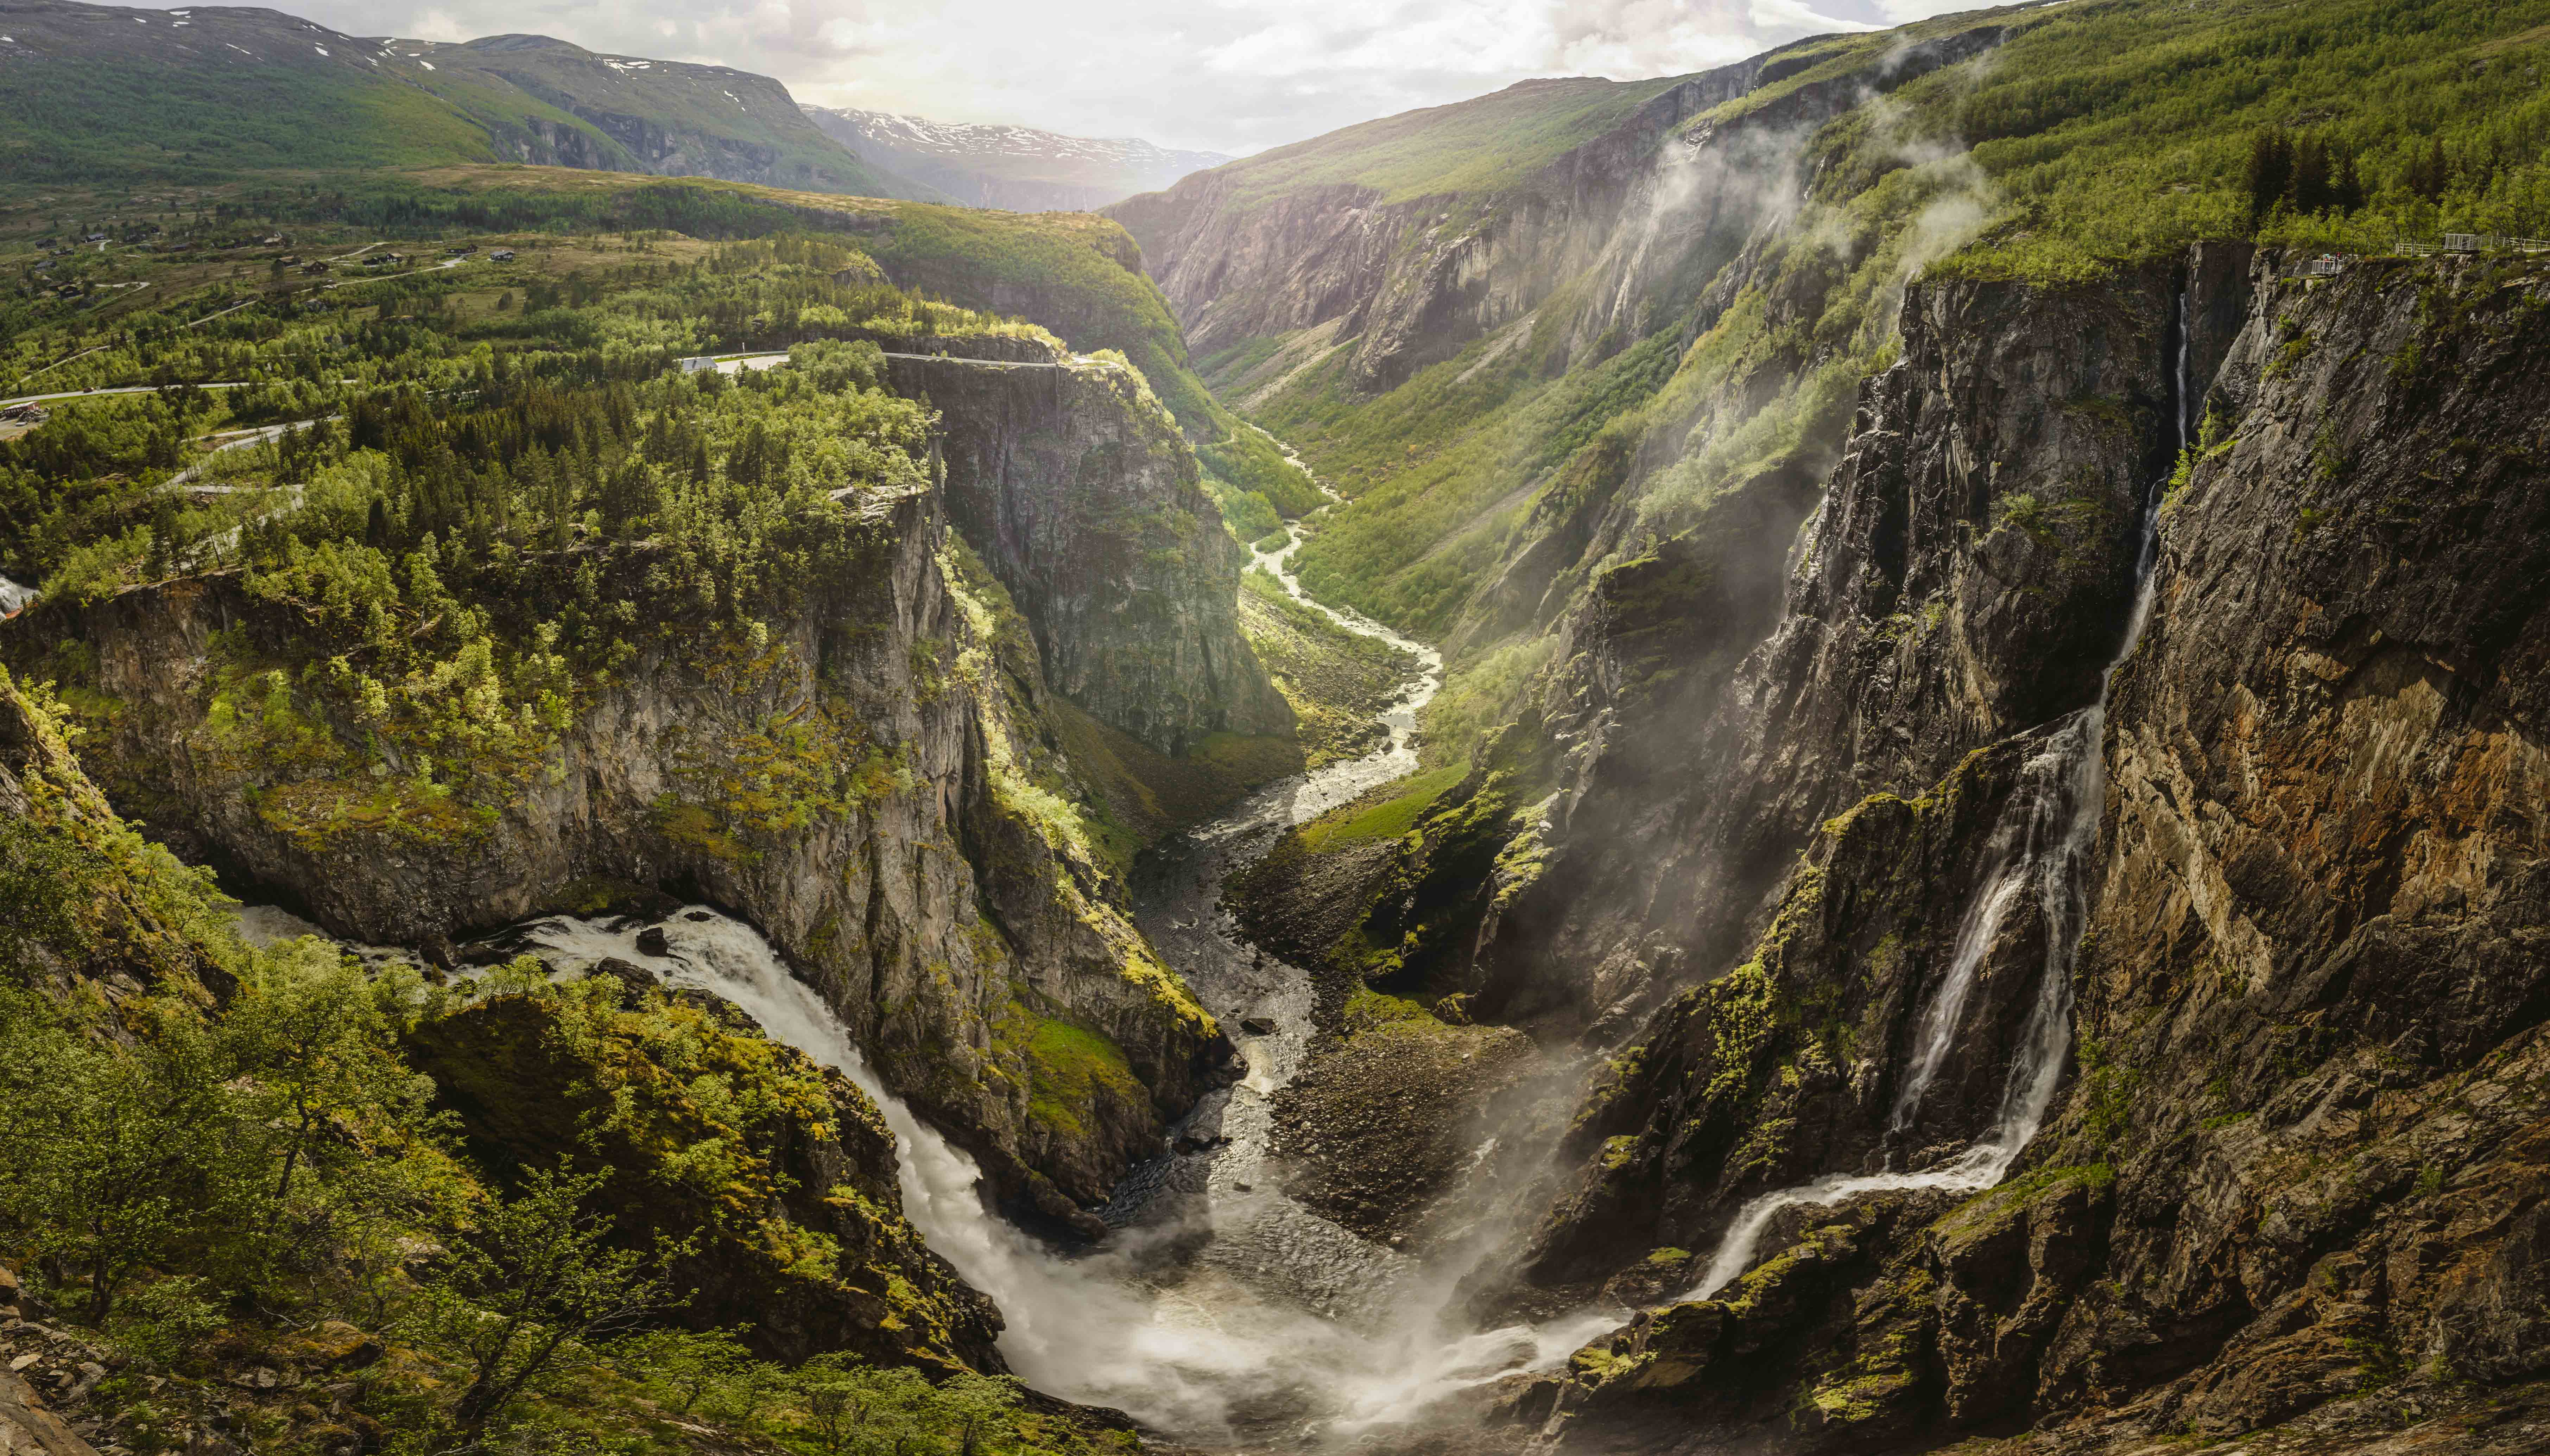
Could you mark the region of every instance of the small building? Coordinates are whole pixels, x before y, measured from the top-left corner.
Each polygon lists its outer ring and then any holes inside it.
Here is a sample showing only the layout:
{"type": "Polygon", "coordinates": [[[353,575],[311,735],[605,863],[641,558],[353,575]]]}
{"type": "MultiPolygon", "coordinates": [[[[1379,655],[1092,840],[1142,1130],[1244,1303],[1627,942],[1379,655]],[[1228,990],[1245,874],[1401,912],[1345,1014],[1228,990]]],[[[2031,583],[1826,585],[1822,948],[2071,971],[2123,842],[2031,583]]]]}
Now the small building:
{"type": "Polygon", "coordinates": [[[509,248],[496,248],[489,253],[490,260],[498,262],[509,262],[515,260],[516,254],[514,250],[509,248]]]}
{"type": "Polygon", "coordinates": [[[330,272],[330,264],[325,260],[314,260],[303,265],[301,270],[307,274],[324,274],[330,272]]]}
{"type": "Polygon", "coordinates": [[[475,253],[477,249],[474,244],[455,245],[447,249],[448,253],[453,256],[467,256],[475,253]]]}
{"type": "Polygon", "coordinates": [[[717,362],[714,356],[688,356],[675,360],[681,372],[687,374],[713,370],[717,362]]]}

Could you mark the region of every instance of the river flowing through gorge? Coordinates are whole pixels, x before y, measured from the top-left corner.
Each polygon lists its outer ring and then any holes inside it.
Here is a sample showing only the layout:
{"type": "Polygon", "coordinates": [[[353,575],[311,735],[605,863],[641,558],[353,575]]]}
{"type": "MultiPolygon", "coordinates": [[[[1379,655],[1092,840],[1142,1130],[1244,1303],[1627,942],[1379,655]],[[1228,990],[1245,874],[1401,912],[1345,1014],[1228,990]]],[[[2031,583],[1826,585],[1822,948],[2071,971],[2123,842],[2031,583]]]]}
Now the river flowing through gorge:
{"type": "MultiPolygon", "coordinates": [[[[1195,1444],[1301,1447],[1340,1444],[1415,1416],[1442,1396],[1522,1368],[1550,1368],[1619,1317],[1616,1310],[1478,1331],[1454,1313],[1462,1279],[1500,1243],[1484,1226],[1417,1258],[1359,1236],[1286,1197],[1267,1168],[1275,1094],[1307,1065],[1314,1033],[1310,976],[1250,944],[1220,902],[1225,878],[1258,859],[1284,831],[1418,769],[1417,716],[1442,682],[1440,654],[1358,614],[1311,598],[1291,567],[1305,529],[1293,524],[1281,548],[1250,553],[1293,597],[1345,629],[1412,654],[1420,665],[1382,716],[1388,738],[1373,750],[1265,787],[1227,814],[1146,852],[1131,886],[1137,922],[1231,1035],[1247,1067],[1238,1083],[1210,1093],[1171,1132],[1172,1148],[1129,1174],[1101,1214],[1115,1232],[1095,1250],[1066,1256],[990,1213],[977,1191],[978,1165],[879,1082],[838,1019],[753,927],[711,906],[694,905],[661,920],[549,918],[515,926],[493,938],[574,973],[612,957],[735,1004],[772,1036],[844,1073],[877,1103],[898,1139],[905,1212],[932,1249],[996,1303],[1007,1324],[998,1347],[1015,1372],[1036,1389],[1077,1403],[1118,1407],[1160,1432],[1195,1444]],[[662,954],[640,948],[639,933],[661,929],[662,954]]],[[[244,912],[243,930],[262,941],[318,928],[270,907],[244,912]]],[[[381,947],[347,946],[369,960],[402,953],[381,947]]],[[[1474,1162],[1484,1182],[1492,1139],[1474,1162]]]]}

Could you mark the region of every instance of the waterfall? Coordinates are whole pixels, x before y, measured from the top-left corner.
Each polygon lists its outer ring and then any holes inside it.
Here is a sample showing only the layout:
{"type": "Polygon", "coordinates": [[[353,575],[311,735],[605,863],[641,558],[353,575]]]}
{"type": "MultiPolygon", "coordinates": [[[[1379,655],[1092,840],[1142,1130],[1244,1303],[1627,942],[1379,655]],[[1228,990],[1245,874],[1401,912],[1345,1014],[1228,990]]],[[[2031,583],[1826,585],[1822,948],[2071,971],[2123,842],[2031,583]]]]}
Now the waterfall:
{"type": "Polygon", "coordinates": [[[38,594],[34,589],[15,582],[4,576],[0,576],[0,620],[12,616],[35,600],[38,594]]]}
{"type": "Polygon", "coordinates": [[[1192,1437],[1227,1436],[1242,1424],[1274,1424],[1288,1434],[1345,1436],[1404,1419],[1442,1395],[1527,1365],[1552,1366],[1613,1321],[1609,1317],[1536,1327],[1517,1326],[1448,1339],[1411,1320],[1359,1327],[1257,1297],[1230,1277],[1214,1277],[1200,1290],[1160,1278],[1145,1255],[1189,1230],[1174,1227],[1117,1240],[1115,1246],[1076,1260],[1058,1255],[987,1212],[977,1190],[979,1167],[881,1085],[834,1014],[751,927],[708,907],[694,905],[660,922],[547,919],[515,928],[507,938],[563,970],[583,970],[609,956],[638,965],[672,985],[707,991],[736,1005],[772,1036],[844,1073],[877,1104],[897,1138],[905,1212],[931,1247],[994,1300],[1008,1323],[998,1345],[1013,1369],[1036,1389],[1074,1401],[1120,1407],[1158,1428],[1192,1437]],[[651,924],[665,933],[664,955],[639,950],[638,933],[651,924]]]}
{"type": "MultiPolygon", "coordinates": [[[[1948,970],[1916,1032],[1914,1058],[1893,1111],[1892,1127],[1904,1129],[1951,1048],[1956,1025],[1979,969],[2012,908],[2030,898],[2043,925],[2045,950],[2036,995],[1992,1126],[1952,1161],[1921,1171],[1830,1176],[1755,1197],[1739,1209],[1699,1282],[1681,1300],[1707,1300],[1746,1271],[1774,1216],[1789,1207],[1833,1205],[1862,1194],[1930,1188],[1973,1193],[1998,1185],[2038,1130],[2053,1102],[2069,1050],[2073,964],[2087,920],[2089,885],[2105,792],[2104,734],[2106,708],[2116,670],[2135,651],[2147,625],[2154,600],[2160,490],[2166,472],[2147,488],[2138,523],[2133,594],[2120,644],[2103,674],[2098,700],[2055,723],[2026,764],[1993,836],[1989,868],[1965,910],[1948,970]]],[[[2172,469],[2192,438],[2191,293],[2182,285],[2176,300],[2172,390],[2172,469]]]]}
{"type": "MultiPolygon", "coordinates": [[[[1002,1356],[1034,1389],[1078,1403],[1114,1407],[1182,1441],[1260,1444],[1351,1441],[1415,1417],[1439,1399],[1520,1369],[1551,1370],[1618,1319],[1604,1311],[1476,1331],[1457,1316],[1463,1279],[1504,1245],[1491,1218],[1425,1261],[1364,1239],[1289,1198],[1265,1165],[1275,1093],[1308,1061],[1312,998],[1307,974],[1249,946],[1218,901],[1223,876],[1259,856],[1279,832],[1417,768],[1417,715],[1443,679],[1440,654],[1353,612],[1311,598],[1290,568],[1304,535],[1297,523],[1280,550],[1252,553],[1294,597],[1343,627],[1417,655],[1419,667],[1385,715],[1389,737],[1373,751],[1262,789],[1224,819],[1155,848],[1135,888],[1137,921],[1205,1006],[1228,1025],[1264,1017],[1276,1030],[1234,1035],[1250,1070],[1242,1084],[1210,1094],[1172,1133],[1208,1129],[1223,1139],[1206,1151],[1163,1157],[1129,1175],[1104,1213],[1116,1232],[1096,1251],[1065,1257],[997,1217],[983,1205],[976,1162],[920,1118],[877,1079],[837,1016],[752,927],[709,906],[691,906],[659,922],[550,918],[512,927],[488,943],[508,953],[529,950],[569,973],[613,957],[735,1004],[774,1038],[843,1072],[876,1103],[896,1137],[905,1213],[927,1243],[1003,1312],[1002,1356]],[[664,954],[639,949],[639,931],[661,928],[664,954]]],[[[242,933],[260,943],[319,928],[270,906],[242,912],[242,933]]],[[[1472,1164],[1483,1192],[1504,1194],[1490,1165],[1490,1138],[1472,1164]]],[[[366,958],[411,957],[407,951],[346,945],[366,958]]]]}

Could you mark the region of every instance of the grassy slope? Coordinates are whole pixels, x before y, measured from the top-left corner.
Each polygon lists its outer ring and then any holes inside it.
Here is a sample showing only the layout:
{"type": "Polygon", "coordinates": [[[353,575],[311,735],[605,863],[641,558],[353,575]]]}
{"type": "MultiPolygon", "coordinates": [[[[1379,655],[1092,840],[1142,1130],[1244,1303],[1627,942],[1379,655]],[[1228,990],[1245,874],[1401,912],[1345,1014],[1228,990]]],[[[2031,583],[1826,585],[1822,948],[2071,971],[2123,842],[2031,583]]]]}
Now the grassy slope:
{"type": "Polygon", "coordinates": [[[23,183],[75,182],[107,177],[144,175],[190,179],[283,167],[389,167],[493,158],[486,135],[438,97],[341,68],[245,62],[224,71],[195,72],[148,63],[83,59],[0,64],[0,176],[23,183]]]}
{"type": "Polygon", "coordinates": [[[1262,202],[1298,189],[1342,183],[1374,188],[1387,203],[1439,194],[1492,192],[1525,178],[1571,148],[1615,126],[1642,103],[1679,82],[1679,76],[1627,83],[1582,77],[1521,82],[1487,97],[1400,114],[1261,153],[1220,169],[1249,202],[1262,202]]]}
{"type": "MultiPolygon", "coordinates": [[[[1251,412],[1356,499],[1304,554],[1305,580],[1416,632],[1450,631],[1468,590],[1503,553],[1533,496],[1605,467],[1596,443],[1608,425],[1616,447],[1659,428],[1704,425],[1646,488],[1657,530],[1675,530],[1727,484],[1837,428],[1857,372],[1882,360],[1896,281],[1930,258],[1936,204],[1976,204],[1993,227],[1935,268],[2075,277],[2201,239],[2252,232],[2244,169],[2253,134],[2270,125],[2313,131],[2356,156],[2367,204],[2349,218],[2270,215],[2262,235],[2273,242],[2369,245],[2451,231],[2550,232],[2550,97],[2536,75],[2550,39],[2550,2],[2367,0],[2299,9],[2251,0],[2190,8],[2134,0],[1948,19],[1912,28],[1930,34],[1986,22],[2015,29],[1990,60],[1933,74],[1833,122],[1808,145],[1815,186],[1808,214],[1760,266],[1766,292],[1842,263],[1847,273],[1806,335],[1766,324],[1759,294],[1736,293],[1724,314],[1694,319],[1688,293],[1654,311],[1660,332],[1593,369],[1553,381],[1520,349],[1481,368],[1482,348],[1375,398],[1354,394],[1331,367],[1314,365],[1253,404],[1251,412]],[[2440,137],[2452,174],[2440,199],[2410,189],[2410,163],[2440,137]],[[1724,404],[1747,381],[1776,380],[1740,410],[1724,404]],[[1815,228],[1840,247],[1798,245],[1815,228]]],[[[1274,190],[1352,178],[1406,190],[1421,158],[1425,179],[1509,175],[1510,152],[1489,146],[1463,156],[1492,98],[1354,129],[1249,162],[1274,190]]],[[[1776,80],[1706,119],[1723,124],[1808,84],[1879,63],[1895,37],[1838,38],[1796,50],[1776,80]]],[[[1241,357],[1211,361],[1233,397],[1266,385],[1241,357]]],[[[1540,136],[1551,151],[1590,133],[1540,136]]]]}
{"type": "Polygon", "coordinates": [[[537,114],[584,133],[606,155],[619,154],[634,171],[643,164],[589,117],[629,117],[771,156],[776,175],[814,190],[875,196],[914,196],[914,185],[866,162],[807,120],[785,88],[771,78],[721,68],[652,60],[642,69],[613,67],[600,55],[562,42],[508,37],[505,43],[419,47],[400,42],[396,51],[417,50],[438,67],[419,78],[427,88],[449,99],[500,140],[523,133],[520,118],[537,114]]]}
{"type": "Polygon", "coordinates": [[[1242,579],[1240,626],[1275,683],[1295,710],[1309,768],[1365,751],[1382,735],[1378,719],[1416,670],[1417,659],[1376,638],[1346,631],[1322,615],[1292,600],[1263,568],[1252,568],[1242,579]]]}

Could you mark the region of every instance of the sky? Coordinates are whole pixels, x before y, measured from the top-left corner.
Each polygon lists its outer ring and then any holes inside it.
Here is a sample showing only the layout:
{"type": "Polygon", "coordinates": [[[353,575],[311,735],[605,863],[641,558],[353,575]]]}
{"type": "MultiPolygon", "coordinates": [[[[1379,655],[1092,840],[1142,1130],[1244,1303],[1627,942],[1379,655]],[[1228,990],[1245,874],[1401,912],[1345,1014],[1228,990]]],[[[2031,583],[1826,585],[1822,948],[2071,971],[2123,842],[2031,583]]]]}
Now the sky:
{"type": "Polygon", "coordinates": [[[1078,136],[1140,137],[1160,145],[1242,155],[1380,116],[1475,96],[1529,77],[1590,74],[1628,79],[1703,70],[1804,36],[1892,25],[1976,4],[1970,0],[267,0],[277,7],[348,33],[452,42],[517,31],[549,35],[607,53],[724,64],[776,76],[803,102],[898,112],[942,121],[1023,124],[1078,136]]]}

